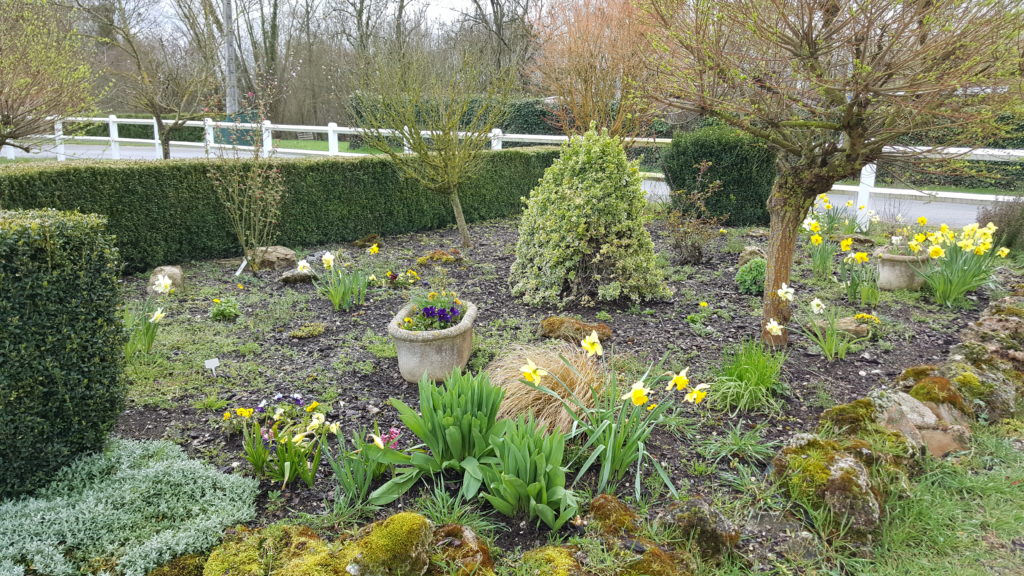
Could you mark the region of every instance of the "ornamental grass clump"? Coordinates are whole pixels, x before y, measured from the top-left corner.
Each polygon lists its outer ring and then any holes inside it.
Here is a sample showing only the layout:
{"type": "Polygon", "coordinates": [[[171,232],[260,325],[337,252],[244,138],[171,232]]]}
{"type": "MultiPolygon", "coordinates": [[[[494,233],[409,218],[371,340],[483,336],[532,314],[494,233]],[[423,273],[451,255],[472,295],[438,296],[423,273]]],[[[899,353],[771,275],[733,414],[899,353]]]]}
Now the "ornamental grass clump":
{"type": "MultiPolygon", "coordinates": [[[[805,312],[805,319],[800,325],[800,329],[807,338],[817,346],[828,361],[836,359],[845,359],[846,355],[855,344],[868,339],[868,337],[857,337],[839,328],[840,311],[837,307],[824,304],[820,299],[816,298],[810,302],[805,312]]],[[[857,316],[871,316],[865,314],[857,316]]]]}
{"type": "Polygon", "coordinates": [[[563,146],[560,157],[546,171],[540,183],[531,193],[520,223],[516,254],[510,277],[512,293],[531,305],[562,305],[623,300],[639,301],[665,299],[671,295],[662,271],[658,266],[650,234],[644,226],[646,199],[637,162],[629,162],[619,141],[606,133],[590,130],[581,137],[575,137],[563,146]]]}

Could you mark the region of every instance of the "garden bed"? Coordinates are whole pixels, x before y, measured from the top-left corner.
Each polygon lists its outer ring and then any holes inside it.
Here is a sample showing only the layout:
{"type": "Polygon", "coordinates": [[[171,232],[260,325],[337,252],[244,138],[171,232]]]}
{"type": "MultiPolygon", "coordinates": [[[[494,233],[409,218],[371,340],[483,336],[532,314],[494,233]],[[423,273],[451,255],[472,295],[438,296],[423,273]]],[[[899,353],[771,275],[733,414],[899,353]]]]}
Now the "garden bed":
{"type": "MultiPolygon", "coordinates": [[[[130,407],[123,414],[115,433],[126,438],[173,439],[193,454],[224,468],[249,473],[238,434],[226,434],[222,413],[240,407],[253,407],[277,394],[296,394],[332,407],[327,420],[341,422],[345,430],[402,428],[395,410],[386,403],[392,396],[416,407],[416,386],[403,382],[385,329],[390,318],[409,299],[406,291],[390,289],[371,291],[365,305],[337,313],[312,285],[286,285],[277,281],[278,274],[234,277],[235,259],[185,265],[185,288],[171,296],[152,354],[136,356],[128,365],[130,407]],[[214,322],[208,314],[214,299],[237,299],[242,315],[234,322],[214,322]],[[322,335],[298,339],[292,333],[314,323],[323,323],[322,335]],[[203,363],[214,356],[221,361],[215,378],[203,363]]],[[[515,342],[535,340],[539,320],[551,314],[572,315],[588,322],[605,321],[615,333],[606,344],[606,361],[630,383],[655,362],[674,372],[688,366],[693,382],[708,381],[721,361],[723,350],[758,334],[761,298],[739,294],[734,278],[739,251],[746,245],[764,245],[763,229],[731,229],[716,239],[699,266],[671,267],[670,238],[659,221],[651,226],[656,247],[667,262],[672,301],[561,310],[528,307],[510,297],[507,280],[517,234],[514,220],[472,225],[475,246],[462,262],[418,265],[417,259],[437,249],[450,250],[459,242],[455,229],[384,238],[378,255],[349,245],[313,248],[298,254],[317,264],[323,250],[337,251],[339,260],[369,270],[402,272],[413,268],[432,288],[447,287],[479,306],[472,368],[476,371],[515,342]],[[686,317],[704,312],[704,320],[686,317]]],[[[828,362],[799,335],[793,335],[782,377],[788,388],[777,411],[731,414],[685,403],[654,433],[647,448],[666,466],[677,488],[718,499],[731,491],[724,479],[740,470],[760,474],[779,442],[796,433],[814,429],[822,409],[864,396],[870,389],[892,381],[906,367],[939,361],[988,301],[982,292],[967,310],[942,310],[915,293],[885,293],[874,311],[847,305],[848,313],[871,312],[881,320],[875,337],[842,360],[828,362]],[[756,429],[757,435],[736,436],[756,429]]],[[[327,513],[335,485],[325,464],[312,490],[298,483],[283,490],[263,481],[258,524],[301,513],[327,513]]],[[[799,296],[842,303],[839,285],[813,281],[807,256],[799,254],[793,284],[799,296]]],[[[507,523],[508,531],[499,531],[498,544],[503,548],[543,544],[547,531],[496,516],[507,523]]],[[[124,278],[131,300],[144,300],[148,275],[124,278]]],[[[421,485],[386,510],[414,507],[421,485]]],[[[644,488],[645,500],[668,499],[655,481],[644,488]]],[[[415,439],[406,431],[398,445],[409,448],[415,439]]],[[[621,495],[633,493],[631,482],[622,483],[621,495]]]]}

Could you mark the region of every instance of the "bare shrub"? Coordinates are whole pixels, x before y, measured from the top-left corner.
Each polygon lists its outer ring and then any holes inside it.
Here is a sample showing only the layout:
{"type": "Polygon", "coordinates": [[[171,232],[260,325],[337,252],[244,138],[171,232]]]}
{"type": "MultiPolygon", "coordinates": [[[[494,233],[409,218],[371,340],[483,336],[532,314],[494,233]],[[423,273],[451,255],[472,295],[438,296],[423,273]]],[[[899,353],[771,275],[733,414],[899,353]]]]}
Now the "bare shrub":
{"type": "Polygon", "coordinates": [[[994,236],[994,240],[997,245],[1007,247],[1014,250],[1024,249],[1024,192],[1017,195],[1010,200],[1001,202],[979,209],[978,214],[978,222],[984,224],[992,221],[998,228],[994,236]]]}

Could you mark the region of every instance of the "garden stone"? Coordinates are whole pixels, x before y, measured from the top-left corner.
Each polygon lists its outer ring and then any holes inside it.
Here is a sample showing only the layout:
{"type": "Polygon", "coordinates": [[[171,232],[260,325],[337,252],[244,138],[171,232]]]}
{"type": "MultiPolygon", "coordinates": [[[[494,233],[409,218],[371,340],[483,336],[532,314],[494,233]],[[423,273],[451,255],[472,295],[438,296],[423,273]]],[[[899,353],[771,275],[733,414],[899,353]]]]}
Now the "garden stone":
{"type": "Polygon", "coordinates": [[[295,250],[282,246],[271,246],[264,248],[257,248],[255,253],[260,254],[257,264],[257,268],[261,271],[268,270],[282,270],[295,268],[297,262],[295,250]]]}
{"type": "Polygon", "coordinates": [[[685,502],[672,505],[665,518],[659,518],[660,523],[666,523],[678,530],[684,539],[693,539],[704,558],[717,558],[735,547],[739,541],[740,533],[736,526],[717,510],[712,507],[708,501],[700,497],[696,497],[685,502]]]}
{"type": "Polygon", "coordinates": [[[289,284],[311,283],[317,276],[311,271],[300,271],[297,269],[292,269],[283,273],[279,279],[282,283],[289,284]]]}
{"type": "Polygon", "coordinates": [[[491,574],[494,566],[488,546],[475,533],[470,527],[456,524],[450,524],[439,527],[434,531],[432,549],[441,562],[435,560],[435,564],[442,563],[449,568],[446,574],[453,574],[457,576],[463,576],[491,574]]]}
{"type": "Polygon", "coordinates": [[[151,274],[147,288],[148,293],[155,293],[153,286],[156,280],[159,276],[164,275],[171,281],[171,286],[174,291],[180,291],[183,287],[183,272],[180,266],[161,266],[154,269],[151,274]]]}
{"type": "Polygon", "coordinates": [[[419,576],[424,574],[429,566],[431,546],[433,539],[433,527],[430,521],[422,515],[409,512],[402,512],[362,528],[355,539],[344,546],[337,556],[346,573],[352,576],[419,576]]]}
{"type": "Polygon", "coordinates": [[[869,473],[863,464],[851,456],[845,455],[835,459],[829,467],[829,478],[826,484],[823,496],[825,502],[836,516],[850,521],[850,532],[857,534],[867,534],[877,529],[880,519],[880,505],[872,491],[869,473]]]}
{"type": "Polygon", "coordinates": [[[953,426],[948,431],[931,429],[920,430],[923,441],[929,452],[934,458],[942,458],[951,453],[961,451],[967,448],[962,426],[953,426]]]}
{"type": "MultiPolygon", "coordinates": [[[[857,338],[864,338],[870,335],[870,326],[859,321],[855,317],[851,316],[837,319],[836,324],[836,329],[857,338]]],[[[819,319],[817,323],[820,328],[825,329],[828,325],[827,321],[819,319]]]]}
{"type": "Polygon", "coordinates": [[[588,508],[588,513],[586,519],[587,523],[595,525],[602,534],[609,535],[618,535],[636,532],[639,527],[639,518],[636,513],[620,500],[613,495],[607,494],[601,494],[593,499],[588,508]]]}
{"type": "Polygon", "coordinates": [[[923,402],[936,416],[939,421],[939,426],[944,426],[955,425],[965,427],[969,427],[972,419],[952,405],[947,403],[923,402]]]}
{"type": "Polygon", "coordinates": [[[843,240],[848,238],[853,240],[854,244],[861,247],[870,247],[875,246],[876,242],[870,237],[858,234],[832,234],[829,239],[836,242],[840,242],[843,240]]]}
{"type": "Polygon", "coordinates": [[[875,394],[871,396],[877,406],[882,408],[881,412],[882,416],[879,423],[884,425],[888,422],[895,422],[902,418],[917,428],[935,428],[938,423],[937,417],[920,401],[904,392],[897,391],[875,394]]]}
{"type": "Polygon", "coordinates": [[[740,253],[738,262],[738,266],[741,267],[753,259],[759,258],[767,260],[767,255],[764,249],[757,246],[747,245],[740,253]]]}

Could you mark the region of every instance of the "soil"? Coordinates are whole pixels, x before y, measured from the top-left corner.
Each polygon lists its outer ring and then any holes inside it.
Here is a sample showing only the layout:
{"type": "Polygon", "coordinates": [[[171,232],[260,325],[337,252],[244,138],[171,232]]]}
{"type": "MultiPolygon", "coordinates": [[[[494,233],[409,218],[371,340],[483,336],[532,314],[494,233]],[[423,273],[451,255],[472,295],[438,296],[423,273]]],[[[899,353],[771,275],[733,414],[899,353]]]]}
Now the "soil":
{"type": "MultiPolygon", "coordinates": [[[[276,393],[298,393],[334,406],[327,419],[341,421],[348,431],[402,426],[387,399],[394,397],[416,407],[416,387],[401,380],[395,358],[367,349],[368,336],[386,337],[386,325],[408,298],[408,291],[385,289],[371,293],[366,303],[350,312],[336,312],[311,284],[285,285],[276,280],[280,273],[234,278],[237,260],[185,264],[186,288],[172,298],[163,330],[180,335],[172,347],[159,334],[153,356],[166,360],[150,372],[129,369],[133,393],[115,433],[129,438],[169,438],[184,445],[191,453],[237,473],[249,473],[238,434],[226,434],[220,414],[226,409],[255,405],[276,393]],[[207,317],[211,297],[234,297],[241,303],[241,317],[228,329],[230,345],[215,353],[223,365],[215,379],[182,342],[201,341],[214,322],[207,317]],[[323,322],[327,328],[321,337],[294,339],[288,333],[309,322],[323,322]],[[184,372],[189,382],[203,381],[203,386],[176,387],[184,372]],[[208,398],[222,401],[222,406],[207,405],[208,398]]],[[[731,230],[705,247],[705,261],[695,266],[669,268],[672,301],[562,309],[529,307],[511,297],[507,280],[518,232],[514,220],[472,225],[474,245],[463,261],[439,266],[417,265],[416,258],[434,250],[458,248],[458,233],[451,229],[384,238],[377,256],[350,245],[322,247],[304,253],[315,264],[325,248],[339,252],[339,261],[354,261],[357,265],[415,269],[435,288],[443,284],[479,306],[477,356],[470,362],[477,367],[510,342],[531,337],[540,319],[553,314],[574,316],[589,322],[606,321],[615,331],[605,353],[616,368],[630,375],[660,361],[673,371],[688,366],[694,383],[711,379],[725,349],[758,333],[761,298],[739,294],[734,278],[739,250],[745,245],[765,245],[764,230],[731,230]],[[703,310],[720,311],[696,327],[685,317],[703,310]]],[[[879,384],[890,384],[904,368],[943,359],[960,331],[988,302],[981,293],[970,310],[952,312],[929,305],[923,299],[886,293],[874,311],[848,305],[850,312],[872,312],[881,319],[879,335],[843,360],[828,362],[799,335],[792,335],[782,379],[789,386],[780,412],[731,414],[709,410],[707,405],[680,404],[677,415],[691,420],[691,427],[661,426],[652,435],[647,448],[662,463],[681,492],[711,495],[729,491],[722,478],[745,463],[763,475],[764,463],[724,459],[715,464],[697,452],[703,439],[721,435],[735,425],[747,430],[758,427],[764,443],[777,444],[797,432],[813,429],[823,408],[857,399],[879,384]],[[710,474],[693,465],[702,462],[713,469],[710,474]]],[[[263,480],[257,525],[300,513],[321,514],[329,510],[334,490],[330,469],[325,463],[312,490],[299,483],[284,490],[263,480]]],[[[544,545],[549,532],[522,521],[493,516],[508,528],[496,538],[500,549],[544,545]]],[[[798,299],[829,294],[839,303],[839,287],[812,282],[805,258],[799,256],[793,283],[798,299]]],[[[651,227],[657,250],[671,260],[671,242],[665,227],[656,221],[651,227]]],[[[147,277],[124,278],[131,300],[144,300],[147,277]]],[[[422,484],[378,515],[414,506],[422,484]]],[[[620,487],[620,496],[630,496],[634,488],[629,480],[620,487]]],[[[409,448],[416,440],[406,431],[399,446],[409,448]]],[[[657,483],[648,482],[643,490],[650,492],[657,483]]],[[[586,477],[575,487],[588,489],[586,477]]],[[[664,501],[665,494],[648,493],[664,501]]]]}

